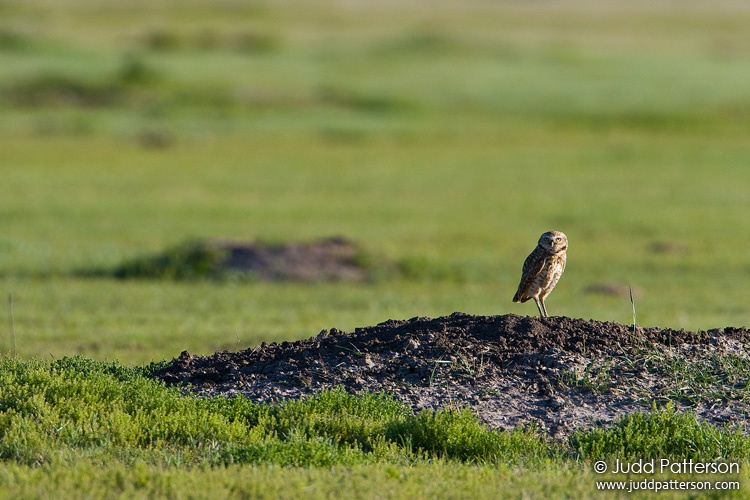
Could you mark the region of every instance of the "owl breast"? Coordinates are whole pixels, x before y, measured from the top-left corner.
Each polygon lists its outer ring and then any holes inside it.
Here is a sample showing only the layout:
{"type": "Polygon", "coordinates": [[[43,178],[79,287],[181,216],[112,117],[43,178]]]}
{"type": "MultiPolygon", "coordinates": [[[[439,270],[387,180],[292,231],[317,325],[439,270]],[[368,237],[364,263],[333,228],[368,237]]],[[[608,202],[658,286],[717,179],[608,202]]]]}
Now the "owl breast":
{"type": "Polygon", "coordinates": [[[538,274],[534,282],[534,288],[541,290],[539,294],[542,298],[548,295],[558,282],[562,274],[565,267],[565,254],[560,255],[559,254],[548,257],[551,259],[549,263],[543,267],[542,271],[538,274]]]}

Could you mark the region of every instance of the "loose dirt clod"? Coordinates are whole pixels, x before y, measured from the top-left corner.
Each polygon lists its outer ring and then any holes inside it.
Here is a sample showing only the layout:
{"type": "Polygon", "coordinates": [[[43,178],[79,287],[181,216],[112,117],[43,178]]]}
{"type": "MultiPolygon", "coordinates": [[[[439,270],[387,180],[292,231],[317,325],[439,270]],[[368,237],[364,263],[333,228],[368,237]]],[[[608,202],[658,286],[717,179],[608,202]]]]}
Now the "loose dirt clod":
{"type": "Polygon", "coordinates": [[[555,438],[563,438],[575,429],[610,424],[620,416],[673,400],[679,409],[693,408],[699,417],[716,424],[745,425],[750,369],[750,332],[743,328],[722,328],[699,333],[653,328],[635,328],[615,323],[559,317],[481,316],[456,313],[446,317],[388,321],[348,333],[332,329],[307,340],[267,344],[239,352],[221,352],[203,358],[184,352],[156,375],[168,383],[188,385],[191,390],[207,395],[242,395],[264,403],[305,396],[320,390],[340,386],[353,393],[383,390],[415,409],[470,406],[489,427],[509,429],[534,422],[555,438]]]}

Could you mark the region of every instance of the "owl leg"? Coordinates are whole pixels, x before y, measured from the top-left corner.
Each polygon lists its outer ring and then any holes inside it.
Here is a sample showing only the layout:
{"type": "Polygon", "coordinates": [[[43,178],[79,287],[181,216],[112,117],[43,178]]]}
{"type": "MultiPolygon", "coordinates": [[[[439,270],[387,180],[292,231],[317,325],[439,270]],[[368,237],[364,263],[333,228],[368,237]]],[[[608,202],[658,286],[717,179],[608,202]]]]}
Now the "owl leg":
{"type": "Polygon", "coordinates": [[[546,309],[544,309],[544,303],[542,298],[540,302],[540,299],[537,297],[533,297],[533,298],[538,309],[541,317],[543,318],[547,316],[546,311],[546,309]]]}
{"type": "Polygon", "coordinates": [[[541,297],[541,299],[540,299],[543,312],[544,312],[544,317],[549,317],[548,313],[547,313],[545,301],[545,297],[541,297]]]}

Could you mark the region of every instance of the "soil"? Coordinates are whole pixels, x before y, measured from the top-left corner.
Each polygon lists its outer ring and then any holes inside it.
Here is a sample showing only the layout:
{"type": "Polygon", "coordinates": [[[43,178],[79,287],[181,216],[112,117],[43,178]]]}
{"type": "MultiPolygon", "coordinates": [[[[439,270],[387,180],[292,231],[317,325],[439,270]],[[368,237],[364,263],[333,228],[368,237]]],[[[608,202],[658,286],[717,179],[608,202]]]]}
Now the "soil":
{"type": "Polygon", "coordinates": [[[341,386],[353,393],[385,391],[416,410],[468,406],[491,428],[510,429],[534,423],[555,439],[563,439],[576,429],[609,425],[623,415],[674,401],[678,409],[690,409],[707,422],[745,427],[748,379],[747,370],[727,371],[723,362],[746,363],[750,360],[750,331],[743,328],[724,328],[700,332],[628,326],[614,323],[563,317],[479,316],[457,313],[444,317],[389,321],[347,333],[333,328],[307,340],[266,344],[238,352],[220,352],[203,358],[184,352],[156,375],[169,384],[178,384],[205,395],[243,395],[259,402],[273,402],[306,396],[320,390],[341,386]],[[688,376],[695,366],[702,370],[693,384],[688,376]]]}
{"type": "Polygon", "coordinates": [[[362,250],[353,242],[341,237],[332,237],[311,242],[274,245],[255,243],[219,242],[218,246],[226,251],[226,256],[220,265],[229,270],[250,273],[263,280],[320,281],[361,281],[367,279],[367,271],[361,262],[362,250]]]}

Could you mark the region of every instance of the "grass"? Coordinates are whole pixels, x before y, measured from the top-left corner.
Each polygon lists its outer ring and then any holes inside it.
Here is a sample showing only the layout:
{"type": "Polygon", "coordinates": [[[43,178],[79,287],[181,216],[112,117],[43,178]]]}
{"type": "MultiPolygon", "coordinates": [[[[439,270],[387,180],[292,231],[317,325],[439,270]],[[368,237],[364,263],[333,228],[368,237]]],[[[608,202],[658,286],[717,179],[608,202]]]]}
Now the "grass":
{"type": "Polygon", "coordinates": [[[3,391],[0,406],[3,410],[1,458],[36,467],[71,462],[79,455],[102,460],[128,456],[163,466],[179,464],[185,466],[271,463],[292,466],[328,466],[382,462],[398,464],[435,459],[468,462],[517,464],[544,461],[550,453],[548,445],[531,431],[491,432],[481,426],[474,415],[467,411],[442,410],[413,416],[408,408],[383,394],[367,394],[357,397],[340,390],[327,391],[306,400],[270,405],[255,404],[244,398],[200,398],[184,395],[177,389],[169,389],[145,376],[149,371],[77,357],[46,363],[2,360],[3,391]]]}
{"type": "Polygon", "coordinates": [[[645,362],[650,369],[654,369],[664,376],[674,379],[673,386],[665,389],[658,397],[664,397],[674,400],[679,400],[692,404],[703,402],[725,400],[744,401],[747,397],[747,391],[750,381],[747,376],[749,365],[748,360],[733,354],[720,355],[712,353],[697,361],[689,362],[682,358],[678,357],[662,360],[652,360],[645,362]],[[659,369],[653,366],[659,364],[659,369]]]}
{"type": "Polygon", "coordinates": [[[741,432],[723,430],[699,421],[691,413],[676,413],[670,405],[664,410],[648,414],[638,413],[626,415],[610,430],[595,429],[573,435],[570,442],[581,458],[592,460],[601,460],[610,461],[617,459],[628,461],[659,459],[669,459],[673,461],[690,460],[697,462],[713,462],[718,457],[725,457],[730,461],[745,461],[749,450],[747,436],[741,432]]]}
{"type": "MultiPolygon", "coordinates": [[[[160,498],[186,496],[194,498],[311,498],[422,498],[426,497],[479,498],[518,498],[551,495],[556,498],[565,495],[596,496],[584,484],[593,484],[599,477],[575,467],[544,471],[500,471],[491,466],[456,465],[440,463],[374,468],[366,466],[323,468],[292,468],[272,466],[237,466],[229,468],[198,468],[190,470],[175,468],[151,469],[140,464],[133,466],[113,464],[104,468],[82,460],[64,474],[48,469],[29,469],[13,465],[4,470],[0,484],[14,484],[15,489],[0,489],[2,493],[10,491],[23,497],[46,496],[73,498],[86,485],[85,492],[95,497],[160,498]],[[205,493],[204,484],[211,484],[211,493],[205,493]]],[[[648,494],[636,492],[628,498],[649,498],[648,494]]],[[[741,492],[727,492],[730,498],[742,498],[741,492]]],[[[611,491],[600,498],[620,498],[611,491]]],[[[664,498],[682,498],[676,494],[667,493],[664,498]]]]}
{"type": "Polygon", "coordinates": [[[650,374],[653,380],[628,387],[637,402],[648,405],[657,402],[664,404],[680,404],[683,408],[708,407],[725,402],[741,403],[747,400],[750,382],[747,375],[750,364],[742,355],[716,351],[711,345],[688,355],[677,350],[666,352],[658,348],[642,346],[629,352],[590,361],[581,372],[564,371],[558,383],[562,390],[574,387],[587,388],[597,392],[606,392],[610,390],[621,390],[620,383],[624,374],[626,378],[640,372],[650,374]]]}
{"type": "MultiPolygon", "coordinates": [[[[0,495],[49,494],[58,488],[66,499],[85,494],[97,497],[209,495],[203,484],[212,483],[211,494],[229,497],[251,494],[263,497],[311,494],[318,496],[349,496],[379,483],[378,491],[387,496],[420,496],[431,490],[437,496],[491,497],[498,492],[524,491],[529,494],[594,493],[593,461],[645,459],[745,462],[750,458],[750,438],[739,432],[702,424],[690,413],[676,413],[670,408],[625,416],[609,430],[596,429],[574,433],[567,442],[554,442],[533,428],[510,431],[487,430],[468,409],[426,410],[416,414],[387,395],[368,393],[357,397],[340,390],[325,391],[307,399],[276,404],[256,404],[244,398],[205,398],[183,395],[179,389],[166,387],[146,375],[158,366],[135,368],[78,357],[46,362],[1,359],[0,430],[0,495]]],[[[717,475],[715,479],[738,480],[736,475],[717,475]]]]}
{"type": "Polygon", "coordinates": [[[141,256],[125,262],[111,270],[105,269],[82,270],[80,274],[95,276],[120,278],[118,279],[138,278],[171,280],[228,278],[220,275],[219,265],[226,256],[226,251],[216,246],[212,247],[209,242],[192,241],[182,243],[159,254],[151,256],[141,256]]]}
{"type": "MultiPolygon", "coordinates": [[[[60,340],[54,356],[82,353],[64,340],[110,322],[107,306],[98,304],[103,293],[121,302],[134,317],[152,307],[142,299],[165,287],[170,291],[161,299],[160,315],[182,315],[190,303],[207,301],[237,304],[232,328],[214,328],[205,335],[233,334],[235,323],[265,331],[274,325],[243,321],[249,310],[238,305],[259,296],[305,297],[304,304],[325,318],[320,322],[295,321],[296,313],[285,316],[288,336],[304,337],[329,326],[350,329],[386,319],[450,313],[455,310],[488,314],[525,311],[508,300],[517,285],[522,260],[538,237],[536,228],[559,227],[571,234],[570,266],[550,301],[550,313],[624,322],[632,321],[628,299],[585,295],[584,290],[593,283],[629,281],[645,291],[639,303],[639,324],[703,329],[745,323],[744,257],[732,240],[747,224],[742,217],[742,164],[730,163],[725,146],[706,146],[713,155],[681,142],[656,150],[656,139],[642,138],[653,145],[618,168],[604,166],[606,148],[593,137],[576,146],[580,153],[551,161],[537,151],[515,157],[546,168],[495,168],[486,156],[512,154],[498,145],[481,149],[476,141],[456,145],[458,152],[425,139],[421,145],[396,145],[386,140],[333,149],[303,136],[296,147],[311,147],[304,153],[278,153],[290,149],[289,140],[272,139],[254,149],[230,140],[208,147],[178,146],[166,151],[142,150],[134,143],[119,155],[117,141],[85,138],[79,146],[66,139],[20,139],[3,150],[8,162],[17,166],[5,175],[7,218],[3,218],[4,251],[0,257],[4,288],[16,296],[16,332],[33,354],[45,356],[51,351],[35,347],[36,338],[52,335],[60,340]],[[350,303],[349,294],[359,297],[354,306],[331,308],[317,297],[336,295],[334,287],[321,294],[319,287],[257,285],[253,289],[145,283],[116,287],[104,280],[68,278],[74,270],[86,267],[112,267],[139,255],[157,253],[191,236],[296,241],[341,233],[394,260],[404,261],[410,279],[355,289],[343,284],[341,301],[350,303]],[[534,177],[568,166],[579,173],[541,194],[522,189],[498,196],[496,187],[535,185],[534,177]],[[652,241],[680,241],[690,249],[687,254],[652,253],[652,241]],[[466,151],[468,164],[485,163],[461,172],[446,159],[466,151]],[[398,172],[389,163],[414,155],[417,159],[408,171],[398,172]],[[205,169],[219,154],[230,158],[217,173],[205,169]],[[254,168],[237,159],[252,151],[255,158],[268,158],[254,168]],[[74,300],[80,304],[68,312],[48,302],[74,300]],[[77,328],[66,328],[55,317],[76,315],[77,328]],[[672,157],[655,172],[650,154],[672,157]],[[526,215],[518,208],[540,201],[537,215],[526,215]],[[576,164],[583,154],[600,156],[583,167],[576,164]],[[57,158],[53,183],[47,160],[57,158]],[[384,148],[391,159],[372,163],[384,148]],[[690,178],[681,177],[686,163],[692,165],[690,178]],[[85,144],[87,163],[76,162],[85,144]],[[548,203],[554,200],[567,208],[562,213],[548,203]],[[48,297],[55,288],[69,297],[48,297]],[[32,277],[38,273],[55,275],[48,280],[32,277]],[[620,194],[622,186],[631,185],[632,192],[620,194]],[[385,299],[394,307],[377,309],[385,299]],[[708,173],[710,164],[722,166],[708,173]],[[38,322],[55,327],[36,328],[38,322]]],[[[161,343],[153,343],[140,353],[133,350],[91,354],[143,363],[161,343]]],[[[138,330],[118,320],[119,339],[138,330]]],[[[184,317],[199,324],[217,320],[200,313],[184,317]]],[[[163,359],[180,350],[155,353],[163,359]]],[[[152,338],[165,334],[165,328],[157,328],[152,338]]],[[[291,304],[280,300],[275,306],[286,308],[291,304]]]]}
{"type": "MultiPolygon", "coordinates": [[[[0,9],[0,289],[13,297],[13,327],[0,333],[0,353],[16,349],[20,362],[40,378],[47,359],[78,355],[122,367],[169,359],[185,349],[196,355],[306,337],[328,327],[349,330],[388,319],[449,314],[456,310],[477,314],[534,313],[510,302],[524,259],[543,230],[562,229],[571,240],[567,271],[549,301],[550,314],[635,323],[628,298],[585,293],[595,283],[627,283],[638,289],[638,325],[704,330],[747,322],[748,259],[740,238],[750,230],[747,216],[750,47],[746,34],[750,11],[735,2],[720,2],[709,11],[695,1],[673,6],[640,1],[594,8],[576,0],[553,4],[439,2],[427,9],[415,4],[350,2],[346,6],[315,2],[289,7],[274,0],[253,3],[109,2],[5,0],[0,9]],[[399,273],[363,284],[232,283],[117,280],[80,275],[80,269],[112,269],[141,255],[156,255],[185,241],[224,238],[273,242],[307,241],[340,234],[400,265],[399,273]]],[[[93,496],[187,496],[209,482],[225,495],[340,496],[384,483],[385,496],[464,495],[468,496],[591,494],[591,472],[556,457],[550,469],[468,464],[460,461],[481,449],[467,433],[456,457],[442,457],[454,447],[420,427],[439,446],[430,460],[403,453],[407,442],[388,441],[405,463],[280,468],[274,463],[208,467],[210,450],[182,443],[182,465],[157,460],[155,451],[128,443],[109,451],[85,447],[64,452],[73,427],[60,420],[60,409],[37,394],[30,397],[50,421],[12,415],[37,437],[20,459],[4,460],[0,472],[1,494],[27,496],[92,487],[93,496]],[[60,455],[67,460],[65,468],[46,462],[60,455]]],[[[706,369],[674,365],[673,374],[699,388],[698,378],[723,371],[707,362],[706,369]]],[[[472,428],[466,416],[414,416],[409,425],[435,418],[439,429],[472,428]]],[[[339,457],[329,442],[311,439],[308,453],[339,457]]],[[[134,378],[129,382],[147,391],[163,391],[134,378]]],[[[91,425],[80,423],[81,435],[95,440],[91,425]]],[[[693,400],[714,391],[712,378],[693,400]]],[[[601,383],[591,373],[581,384],[601,383]]]]}

